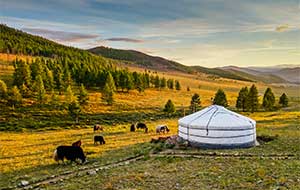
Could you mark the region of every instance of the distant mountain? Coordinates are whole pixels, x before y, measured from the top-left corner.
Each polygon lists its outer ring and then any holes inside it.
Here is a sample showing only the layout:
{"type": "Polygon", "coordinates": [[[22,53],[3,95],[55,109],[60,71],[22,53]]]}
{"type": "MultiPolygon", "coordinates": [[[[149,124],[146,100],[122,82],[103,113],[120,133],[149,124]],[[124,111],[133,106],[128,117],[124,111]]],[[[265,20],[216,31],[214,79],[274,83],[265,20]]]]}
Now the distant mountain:
{"type": "Polygon", "coordinates": [[[213,75],[225,78],[233,79],[237,80],[248,81],[252,82],[257,81],[254,77],[248,77],[248,76],[245,72],[244,74],[240,72],[233,72],[230,70],[225,70],[218,68],[208,68],[200,66],[191,66],[191,69],[192,67],[194,71],[211,75],[213,75]]]}
{"type": "Polygon", "coordinates": [[[279,66],[267,68],[268,67],[259,68],[261,67],[251,67],[252,70],[261,71],[264,73],[271,74],[278,76],[292,83],[300,83],[300,67],[299,65],[295,65],[293,68],[292,65],[287,66],[289,67],[285,67],[279,66]]]}
{"type": "Polygon", "coordinates": [[[100,46],[101,47],[97,47],[87,50],[90,52],[108,58],[132,62],[138,65],[139,66],[151,69],[166,71],[172,70],[173,71],[178,71],[192,73],[192,69],[191,69],[187,66],[181,64],[164,58],[155,56],[151,56],[141,52],[133,50],[124,50],[111,48],[100,46]]]}
{"type": "Polygon", "coordinates": [[[300,83],[300,67],[293,67],[293,65],[280,65],[282,66],[261,67],[243,67],[231,66],[221,67],[220,69],[233,72],[237,75],[242,72],[242,76],[253,80],[255,79],[258,81],[262,81],[266,83],[300,83]]]}
{"type": "Polygon", "coordinates": [[[288,68],[282,69],[279,71],[275,73],[279,76],[280,76],[285,79],[291,82],[300,83],[300,67],[295,67],[297,68],[288,68]]]}
{"type": "Polygon", "coordinates": [[[101,46],[97,47],[87,50],[95,54],[100,55],[107,58],[115,59],[124,61],[128,61],[137,65],[138,66],[145,68],[162,71],[178,71],[188,73],[203,73],[209,75],[213,75],[219,77],[227,78],[231,79],[247,81],[254,81],[244,77],[240,75],[220,69],[216,68],[209,68],[198,66],[186,66],[174,61],[168,60],[164,58],[155,56],[151,56],[141,52],[133,50],[125,50],[110,48],[101,46]]]}

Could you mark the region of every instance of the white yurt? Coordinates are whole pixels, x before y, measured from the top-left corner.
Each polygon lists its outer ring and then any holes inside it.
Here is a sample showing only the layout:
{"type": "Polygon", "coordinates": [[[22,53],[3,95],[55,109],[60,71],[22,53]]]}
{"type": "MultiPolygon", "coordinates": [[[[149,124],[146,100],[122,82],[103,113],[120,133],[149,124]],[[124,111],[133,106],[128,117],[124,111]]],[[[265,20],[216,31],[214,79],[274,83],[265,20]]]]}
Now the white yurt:
{"type": "Polygon", "coordinates": [[[186,140],[193,146],[205,148],[244,148],[254,146],[256,141],[256,122],[252,119],[231,111],[221,106],[216,105],[212,105],[190,115],[188,115],[178,120],[179,127],[178,136],[186,140]]]}

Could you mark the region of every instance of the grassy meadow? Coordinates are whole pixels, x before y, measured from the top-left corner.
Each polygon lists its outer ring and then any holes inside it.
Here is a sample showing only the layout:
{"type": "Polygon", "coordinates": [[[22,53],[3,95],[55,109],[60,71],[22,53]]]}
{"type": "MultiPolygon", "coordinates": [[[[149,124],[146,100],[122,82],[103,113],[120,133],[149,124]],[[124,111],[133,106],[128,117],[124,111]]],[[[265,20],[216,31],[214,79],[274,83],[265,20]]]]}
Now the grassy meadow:
{"type": "MultiPolygon", "coordinates": [[[[300,130],[299,125],[300,113],[296,111],[292,112],[279,111],[281,112],[261,112],[247,115],[257,120],[257,137],[265,136],[273,138],[271,142],[261,142],[260,146],[247,149],[223,150],[203,150],[190,148],[186,149],[169,149],[173,151],[193,155],[207,153],[220,156],[216,156],[201,158],[184,158],[168,156],[158,157],[148,157],[135,163],[106,170],[93,177],[86,175],[69,179],[61,183],[46,185],[45,189],[81,189],[85,188],[92,189],[96,187],[102,189],[146,189],[169,188],[178,183],[178,190],[185,186],[185,189],[205,189],[209,188],[216,189],[224,188],[237,189],[243,188],[254,189],[272,189],[276,187],[293,189],[297,189],[300,179],[299,171],[300,167],[300,130]],[[223,153],[240,157],[222,157],[223,153]],[[282,155],[284,159],[276,159],[282,155]]],[[[177,133],[177,119],[172,119],[149,122],[150,133],[146,134],[142,131],[134,132],[129,132],[129,125],[105,126],[105,131],[100,133],[105,136],[106,144],[94,146],[92,138],[94,134],[92,128],[34,132],[0,132],[1,148],[1,174],[0,187],[12,187],[22,180],[27,180],[31,182],[38,181],[54,175],[61,175],[67,171],[77,172],[82,167],[91,167],[105,164],[139,154],[148,155],[150,150],[164,151],[166,149],[163,145],[149,143],[150,139],[160,136],[154,133],[154,128],[157,124],[166,123],[172,128],[169,135],[177,133]],[[59,145],[70,144],[78,139],[82,139],[83,147],[89,162],[83,166],[71,164],[64,165],[57,165],[51,157],[54,149],[59,145]]]]}
{"type": "MultiPolygon", "coordinates": [[[[60,105],[52,105],[48,103],[42,106],[37,105],[34,99],[25,99],[22,106],[14,109],[5,106],[1,108],[0,117],[0,189],[15,188],[21,180],[26,180],[32,183],[46,179],[50,177],[63,175],[67,171],[76,173],[86,167],[91,168],[111,163],[137,155],[145,155],[144,159],[140,160],[128,165],[107,169],[102,172],[98,172],[96,176],[80,175],[58,183],[44,185],[43,189],[243,189],[300,189],[300,101],[299,86],[271,85],[257,83],[261,102],[264,91],[268,86],[272,87],[277,102],[280,95],[284,92],[290,97],[290,104],[288,108],[272,112],[241,113],[257,121],[257,136],[262,137],[268,137],[273,140],[266,142],[261,142],[260,146],[247,149],[225,150],[205,150],[189,148],[183,149],[168,149],[162,144],[150,144],[150,139],[162,136],[155,133],[155,126],[159,124],[167,124],[172,131],[167,135],[177,134],[177,119],[187,113],[191,98],[194,93],[199,93],[201,98],[202,106],[211,105],[213,96],[219,87],[225,91],[231,109],[234,109],[236,98],[241,87],[253,85],[252,83],[225,79],[202,75],[192,75],[177,73],[167,73],[159,72],[158,75],[179,80],[182,88],[180,91],[163,89],[162,90],[148,89],[144,92],[140,93],[135,90],[128,92],[120,92],[115,94],[115,103],[110,107],[101,101],[101,94],[98,88],[89,89],[89,104],[85,106],[79,120],[79,124],[75,124],[64,107],[64,95],[59,96],[60,105]],[[52,154],[55,148],[60,145],[68,145],[80,139],[84,142],[82,147],[87,156],[88,162],[84,165],[69,164],[65,165],[57,165],[52,158],[52,154]],[[96,133],[103,135],[106,141],[105,145],[93,145],[93,139],[94,133],[91,126],[96,123],[104,125],[104,131],[96,133]],[[150,156],[150,152],[163,152],[172,151],[189,155],[202,155],[206,153],[216,155],[200,158],[193,157],[159,156],[150,156]],[[138,121],[146,122],[149,127],[149,133],[138,131],[133,133],[128,131],[130,124],[138,121]],[[178,112],[170,117],[161,110],[169,98],[173,101],[178,112]],[[225,158],[222,154],[233,155],[225,158]],[[191,91],[186,91],[188,86],[191,91]]],[[[0,78],[9,83],[12,81],[13,66],[3,60],[0,65],[0,78]]],[[[74,92],[78,91],[77,87],[73,86],[74,92]]],[[[132,70],[142,70],[135,68],[128,68],[132,70]]]]}

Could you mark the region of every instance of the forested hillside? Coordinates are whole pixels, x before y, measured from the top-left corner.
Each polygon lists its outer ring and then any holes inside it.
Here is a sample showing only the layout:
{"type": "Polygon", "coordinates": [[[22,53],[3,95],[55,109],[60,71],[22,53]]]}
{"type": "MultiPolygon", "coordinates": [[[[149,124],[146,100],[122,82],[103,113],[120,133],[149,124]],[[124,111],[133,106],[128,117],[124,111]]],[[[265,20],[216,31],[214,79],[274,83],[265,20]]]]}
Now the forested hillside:
{"type": "Polygon", "coordinates": [[[38,36],[32,35],[24,32],[20,30],[14,29],[0,23],[0,52],[4,53],[19,54],[36,56],[40,56],[52,58],[63,57],[68,57],[69,59],[84,60],[92,60],[94,59],[98,61],[104,61],[103,59],[101,60],[100,57],[92,56],[89,52],[76,48],[72,47],[68,47],[38,36]]]}
{"type": "Polygon", "coordinates": [[[165,84],[160,84],[160,82],[165,80],[150,75],[146,73],[142,74],[133,71],[133,73],[123,69],[119,69],[114,66],[114,60],[107,59],[84,50],[79,49],[62,45],[49,40],[20,31],[1,24],[0,27],[0,52],[13,54],[37,56],[42,57],[31,62],[25,62],[21,60],[16,60],[14,64],[16,71],[20,70],[19,74],[19,82],[14,81],[14,84],[20,88],[23,83],[28,87],[35,82],[36,77],[35,76],[39,74],[42,76],[44,83],[48,81],[47,73],[51,72],[55,83],[54,88],[61,91],[73,82],[77,83],[78,85],[83,84],[88,87],[98,87],[103,88],[107,77],[110,73],[113,77],[116,87],[125,90],[138,89],[142,91],[146,88],[150,87],[150,82],[152,82],[154,86],[158,87],[165,84]],[[27,77],[25,73],[30,73],[33,77],[27,77]],[[159,84],[154,85],[155,81],[159,84]],[[64,83],[68,83],[69,84],[61,85],[64,83]],[[25,78],[30,82],[26,82],[25,78]]]}
{"type": "Polygon", "coordinates": [[[187,73],[192,73],[194,74],[199,73],[203,73],[209,75],[213,75],[219,77],[245,81],[253,81],[245,77],[237,75],[234,73],[223,70],[216,68],[208,68],[197,66],[186,66],[181,64],[174,61],[168,60],[161,57],[147,55],[147,54],[133,50],[125,50],[110,48],[101,46],[90,49],[88,50],[95,54],[105,57],[113,59],[122,60],[133,62],[139,66],[156,70],[171,71],[179,71],[187,73]]]}
{"type": "Polygon", "coordinates": [[[157,70],[170,71],[179,71],[188,73],[192,73],[193,71],[192,69],[187,66],[181,64],[173,61],[162,58],[163,57],[151,56],[146,54],[138,51],[132,50],[127,50],[117,49],[100,46],[101,47],[97,47],[87,50],[95,54],[105,57],[118,60],[128,61],[133,62],[138,65],[143,67],[157,70]]]}

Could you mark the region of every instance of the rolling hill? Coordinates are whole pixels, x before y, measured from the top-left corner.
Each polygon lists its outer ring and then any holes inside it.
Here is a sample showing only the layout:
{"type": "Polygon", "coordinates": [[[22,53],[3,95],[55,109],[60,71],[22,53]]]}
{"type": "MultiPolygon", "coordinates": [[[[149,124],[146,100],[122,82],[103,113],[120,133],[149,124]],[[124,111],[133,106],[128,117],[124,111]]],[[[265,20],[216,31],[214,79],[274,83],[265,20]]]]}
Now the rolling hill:
{"type": "Polygon", "coordinates": [[[209,68],[198,66],[186,66],[177,62],[165,59],[165,58],[155,56],[151,56],[141,52],[133,50],[125,50],[110,48],[101,46],[97,47],[87,50],[93,53],[108,58],[124,61],[135,64],[140,67],[161,71],[178,71],[188,73],[192,73],[196,74],[198,73],[202,73],[219,77],[232,79],[246,81],[254,81],[254,80],[246,78],[241,75],[236,75],[235,73],[227,71],[217,68],[209,68]]]}
{"type": "Polygon", "coordinates": [[[88,50],[88,51],[97,55],[100,55],[104,57],[118,60],[127,61],[134,63],[139,66],[146,68],[157,70],[168,71],[168,70],[185,72],[189,73],[193,73],[192,69],[187,66],[178,63],[164,58],[155,56],[151,56],[141,52],[133,50],[125,50],[110,48],[102,46],[98,47],[96,47],[88,50]]]}
{"type": "Polygon", "coordinates": [[[21,55],[38,56],[50,58],[62,58],[70,60],[75,61],[87,62],[103,66],[104,67],[109,67],[111,66],[108,61],[104,58],[100,56],[96,56],[87,51],[80,49],[63,45],[44,38],[39,36],[32,35],[22,31],[7,26],[3,24],[0,24],[0,53],[17,54],[21,55]]]}
{"type": "Polygon", "coordinates": [[[251,80],[261,81],[267,83],[300,83],[300,67],[279,67],[281,66],[273,67],[243,67],[231,66],[228,66],[224,67],[219,68],[221,69],[230,72],[232,72],[236,74],[236,75],[240,75],[244,77],[248,78],[251,80]]]}
{"type": "Polygon", "coordinates": [[[250,69],[257,71],[262,71],[263,73],[272,74],[280,77],[284,79],[289,82],[294,83],[300,83],[300,65],[277,65],[279,66],[269,67],[250,67],[250,69]]]}

